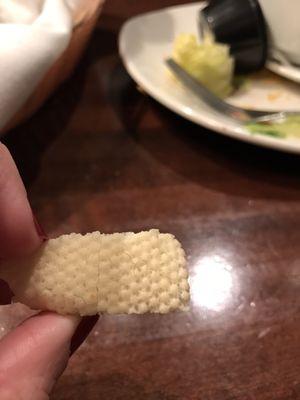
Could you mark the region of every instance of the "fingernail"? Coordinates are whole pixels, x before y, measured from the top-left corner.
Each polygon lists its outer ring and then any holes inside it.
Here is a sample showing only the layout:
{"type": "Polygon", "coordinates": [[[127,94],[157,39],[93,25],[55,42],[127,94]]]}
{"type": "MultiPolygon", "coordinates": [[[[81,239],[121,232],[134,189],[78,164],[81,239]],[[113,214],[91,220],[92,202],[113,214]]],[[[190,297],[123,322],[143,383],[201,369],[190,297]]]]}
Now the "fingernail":
{"type": "Polygon", "coordinates": [[[6,282],[0,279],[0,305],[6,305],[11,303],[11,301],[13,294],[8,285],[6,282]]]}
{"type": "Polygon", "coordinates": [[[38,221],[35,215],[33,213],[33,218],[36,229],[36,230],[38,234],[41,238],[43,241],[47,241],[48,239],[48,237],[44,230],[38,221]]]}
{"type": "Polygon", "coordinates": [[[99,318],[99,316],[95,315],[97,316],[85,317],[83,318],[78,326],[74,335],[71,341],[70,350],[71,357],[74,353],[82,344],[86,339],[94,327],[97,322],[99,318]]]}

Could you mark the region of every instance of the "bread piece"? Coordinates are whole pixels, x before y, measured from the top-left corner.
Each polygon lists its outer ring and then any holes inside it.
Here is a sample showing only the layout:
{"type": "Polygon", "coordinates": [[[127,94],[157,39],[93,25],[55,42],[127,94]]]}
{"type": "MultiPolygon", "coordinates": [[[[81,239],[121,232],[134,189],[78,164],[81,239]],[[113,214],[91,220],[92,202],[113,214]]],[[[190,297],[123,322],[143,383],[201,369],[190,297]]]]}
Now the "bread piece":
{"type": "Polygon", "coordinates": [[[96,279],[99,263],[99,246],[100,232],[83,236],[79,234],[64,235],[56,239],[49,240],[33,255],[24,259],[9,263],[1,267],[0,274],[9,284],[15,295],[15,300],[24,304],[34,309],[55,311],[61,314],[69,314],[92,315],[97,314],[98,296],[97,279],[96,279]]]}
{"type": "Polygon", "coordinates": [[[133,313],[140,314],[148,312],[155,313],[166,313],[177,309],[185,310],[189,300],[189,289],[185,255],[178,241],[171,234],[161,234],[157,229],[139,233],[119,233],[108,235],[97,232],[85,235],[77,234],[66,235],[48,241],[33,255],[25,259],[5,264],[0,268],[0,276],[7,280],[16,296],[16,300],[25,304],[34,309],[51,310],[63,314],[93,315],[98,313],[121,314],[133,313]]]}

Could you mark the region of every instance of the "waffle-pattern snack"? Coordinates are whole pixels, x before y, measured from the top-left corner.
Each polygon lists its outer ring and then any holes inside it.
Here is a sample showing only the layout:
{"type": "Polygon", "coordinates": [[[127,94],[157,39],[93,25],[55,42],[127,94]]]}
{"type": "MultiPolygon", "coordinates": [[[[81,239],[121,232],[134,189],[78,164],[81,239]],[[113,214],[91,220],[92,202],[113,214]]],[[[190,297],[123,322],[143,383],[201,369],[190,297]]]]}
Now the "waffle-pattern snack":
{"type": "Polygon", "coordinates": [[[133,313],[140,314],[148,312],[164,314],[174,310],[186,310],[189,300],[189,288],[185,254],[180,244],[172,234],[162,234],[157,230],[151,230],[147,232],[104,234],[97,232],[85,235],[77,234],[64,235],[56,239],[49,240],[34,254],[25,259],[7,263],[0,268],[0,276],[8,282],[16,296],[15,300],[25,304],[35,309],[56,311],[61,314],[93,315],[99,313],[120,314],[133,313]]]}

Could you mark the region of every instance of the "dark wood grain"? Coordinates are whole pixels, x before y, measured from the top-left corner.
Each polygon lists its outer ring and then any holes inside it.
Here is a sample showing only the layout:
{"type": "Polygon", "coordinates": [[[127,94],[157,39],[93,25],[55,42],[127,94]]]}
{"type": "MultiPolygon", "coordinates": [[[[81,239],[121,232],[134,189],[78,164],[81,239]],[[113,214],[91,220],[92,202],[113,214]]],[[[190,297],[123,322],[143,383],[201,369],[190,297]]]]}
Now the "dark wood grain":
{"type": "Polygon", "coordinates": [[[105,232],[146,229],[154,226],[173,233],[182,241],[188,255],[192,292],[191,312],[162,316],[138,316],[102,317],[88,340],[72,359],[68,368],[58,383],[52,397],[56,400],[107,400],[300,400],[300,229],[300,158],[258,148],[223,137],[181,119],[138,91],[122,67],[117,51],[117,33],[124,20],[133,14],[180,2],[157,0],[153,1],[108,0],[87,54],[73,77],[32,120],[3,138],[15,157],[27,187],[32,205],[39,220],[50,235],[73,231],[84,232],[99,229],[105,232]]]}

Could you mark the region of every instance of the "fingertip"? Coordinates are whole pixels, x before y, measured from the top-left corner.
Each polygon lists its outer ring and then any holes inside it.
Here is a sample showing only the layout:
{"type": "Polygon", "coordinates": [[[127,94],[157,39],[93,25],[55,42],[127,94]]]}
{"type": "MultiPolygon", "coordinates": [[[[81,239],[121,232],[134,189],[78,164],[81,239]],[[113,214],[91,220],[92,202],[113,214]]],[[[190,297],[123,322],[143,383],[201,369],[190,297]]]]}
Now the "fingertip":
{"type": "Polygon", "coordinates": [[[1,389],[14,390],[17,388],[22,398],[26,399],[39,398],[32,395],[40,393],[49,393],[57,379],[66,367],[70,354],[70,345],[72,337],[80,322],[80,317],[64,316],[48,312],[43,312],[26,320],[13,331],[3,338],[0,343],[0,398],[1,396],[1,389]]]}

